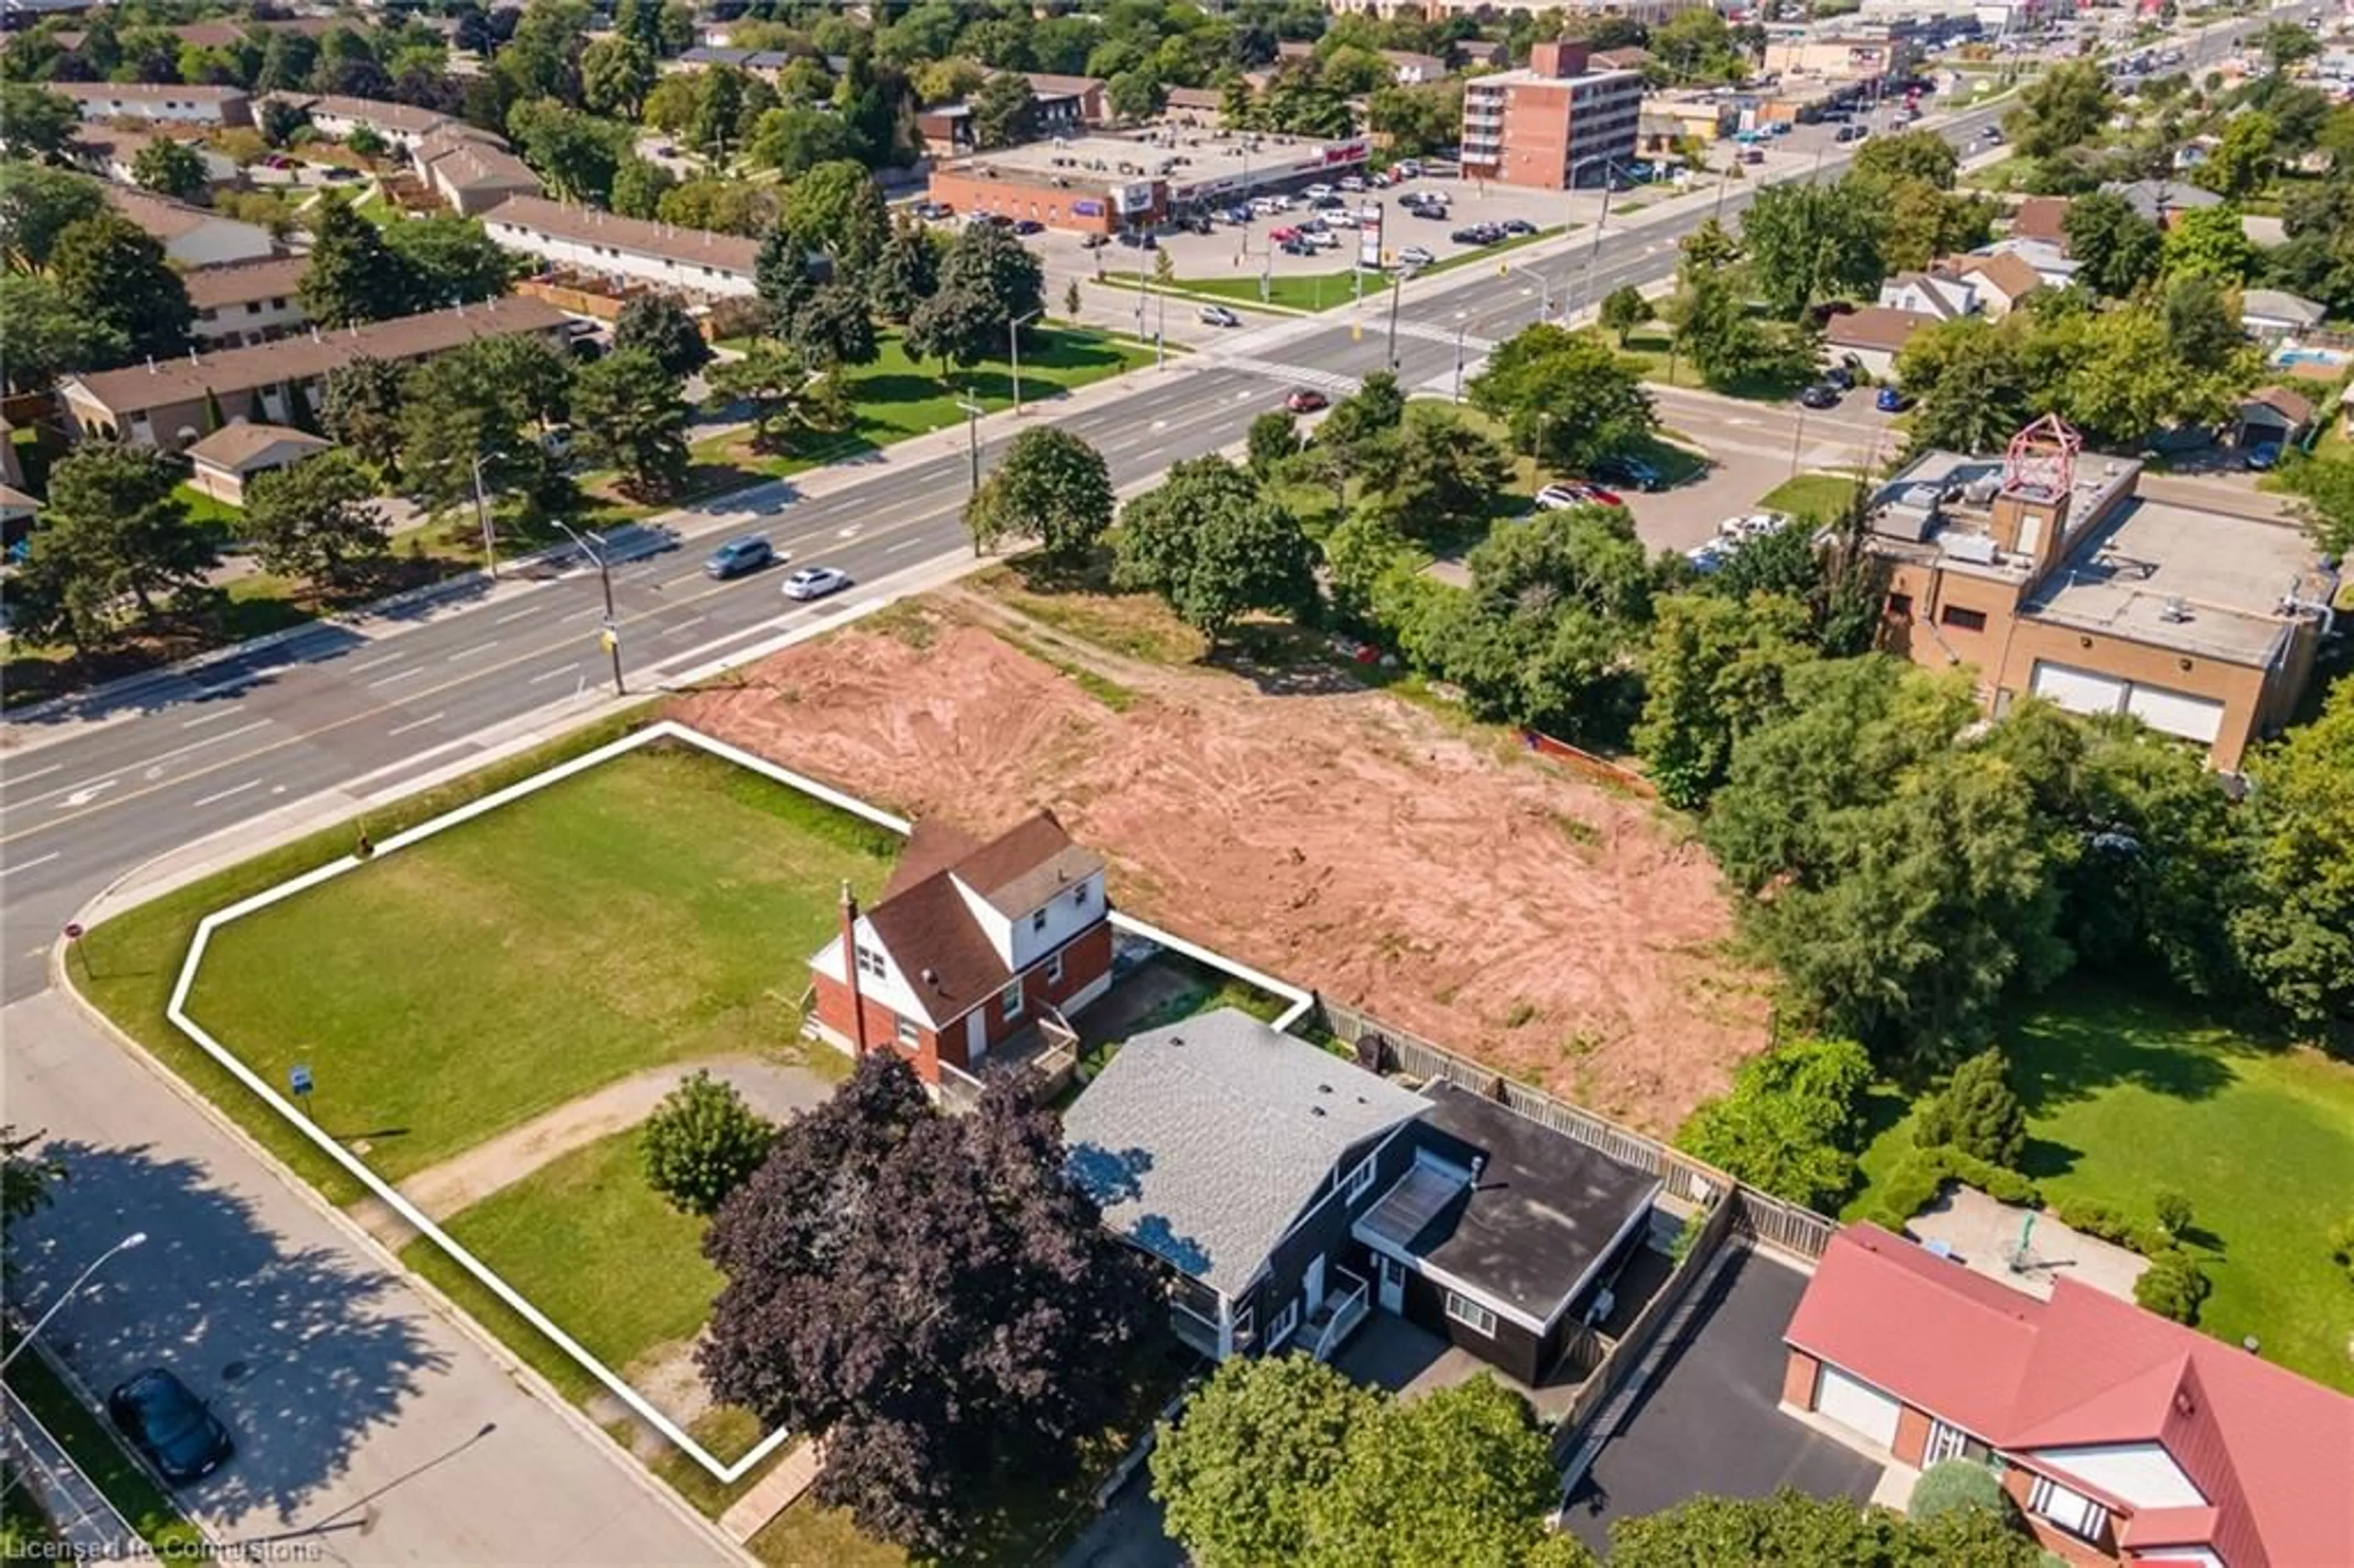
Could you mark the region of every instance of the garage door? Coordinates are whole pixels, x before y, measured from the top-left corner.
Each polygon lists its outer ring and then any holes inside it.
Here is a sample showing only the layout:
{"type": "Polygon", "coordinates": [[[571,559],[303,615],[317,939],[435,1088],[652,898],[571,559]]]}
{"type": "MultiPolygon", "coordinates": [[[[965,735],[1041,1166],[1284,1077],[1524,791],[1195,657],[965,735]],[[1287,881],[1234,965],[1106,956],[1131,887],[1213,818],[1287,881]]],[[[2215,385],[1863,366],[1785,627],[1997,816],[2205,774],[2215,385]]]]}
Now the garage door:
{"type": "Polygon", "coordinates": [[[2116,713],[2124,707],[2128,687],[2126,682],[2091,671],[2038,661],[2032,669],[2031,692],[2069,711],[2083,714],[2116,713]]]}
{"type": "Polygon", "coordinates": [[[2220,732],[2224,705],[2217,701],[2162,688],[2136,684],[2129,693],[2126,708],[2156,731],[2211,745],[2220,732]]]}
{"type": "Polygon", "coordinates": [[[1826,1365],[1821,1368],[1816,1405],[1819,1413],[1863,1436],[1880,1446],[1893,1449],[1901,1406],[1895,1399],[1833,1367],[1826,1365]]]}

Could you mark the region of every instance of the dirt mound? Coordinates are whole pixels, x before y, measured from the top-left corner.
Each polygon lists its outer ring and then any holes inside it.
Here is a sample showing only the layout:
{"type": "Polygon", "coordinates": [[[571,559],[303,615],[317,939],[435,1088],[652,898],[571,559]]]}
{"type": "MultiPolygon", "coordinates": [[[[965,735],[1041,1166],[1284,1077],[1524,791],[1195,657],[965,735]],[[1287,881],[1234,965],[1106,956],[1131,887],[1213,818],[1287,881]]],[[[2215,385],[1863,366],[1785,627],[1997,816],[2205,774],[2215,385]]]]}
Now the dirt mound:
{"type": "Polygon", "coordinates": [[[913,817],[937,812],[984,832],[1045,806],[1111,863],[1113,896],[1129,911],[1640,1128],[1665,1132],[1766,1039],[1762,981],[1721,957],[1732,917],[1713,868],[1698,845],[1678,842],[1642,802],[1623,799],[1391,695],[1352,688],[1272,696],[1232,674],[1097,659],[1132,699],[1115,705],[954,610],[930,610],[799,646],[746,672],[741,684],[678,699],[681,720],[913,817]]]}

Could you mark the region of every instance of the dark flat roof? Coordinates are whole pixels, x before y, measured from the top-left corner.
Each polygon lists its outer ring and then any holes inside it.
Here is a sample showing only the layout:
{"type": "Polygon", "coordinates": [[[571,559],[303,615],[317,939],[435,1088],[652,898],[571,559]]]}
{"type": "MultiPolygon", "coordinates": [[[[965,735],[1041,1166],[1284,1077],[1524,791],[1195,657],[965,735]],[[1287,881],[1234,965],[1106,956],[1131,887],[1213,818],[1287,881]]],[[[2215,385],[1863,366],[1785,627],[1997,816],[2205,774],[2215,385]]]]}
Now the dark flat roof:
{"type": "MultiPolygon", "coordinates": [[[[1659,1178],[1623,1163],[1492,1101],[1440,1080],[1424,1090],[1431,1104],[1412,1132],[1417,1145],[1439,1158],[1468,1168],[1474,1156],[1485,1157],[1477,1181],[1467,1193],[1433,1209],[1411,1175],[1393,1191],[1401,1210],[1420,1209],[1428,1216],[1402,1245],[1414,1255],[1532,1319],[1549,1321],[1580,1286],[1628,1221],[1648,1209],[1659,1185],[1659,1178]]],[[[1373,1224],[1379,1206],[1360,1224],[1373,1224]]]]}

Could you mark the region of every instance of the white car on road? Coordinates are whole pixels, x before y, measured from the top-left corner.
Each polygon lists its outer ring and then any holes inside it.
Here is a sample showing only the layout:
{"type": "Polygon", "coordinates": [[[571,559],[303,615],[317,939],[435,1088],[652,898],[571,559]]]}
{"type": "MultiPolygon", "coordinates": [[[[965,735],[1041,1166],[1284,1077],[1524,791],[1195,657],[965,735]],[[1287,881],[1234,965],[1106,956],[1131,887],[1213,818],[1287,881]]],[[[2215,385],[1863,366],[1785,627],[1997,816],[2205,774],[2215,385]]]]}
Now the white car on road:
{"type": "Polygon", "coordinates": [[[1417,266],[1427,265],[1436,260],[1434,253],[1422,246],[1408,246],[1398,252],[1398,260],[1406,264],[1417,266]]]}
{"type": "Polygon", "coordinates": [[[1215,305],[1204,305],[1197,313],[1199,320],[1205,324],[1224,328],[1239,327],[1242,323],[1238,314],[1226,307],[1215,305]]]}
{"type": "Polygon", "coordinates": [[[829,567],[804,567],[794,571],[783,583],[782,591],[785,597],[799,601],[815,600],[850,587],[851,579],[845,573],[829,567]]]}

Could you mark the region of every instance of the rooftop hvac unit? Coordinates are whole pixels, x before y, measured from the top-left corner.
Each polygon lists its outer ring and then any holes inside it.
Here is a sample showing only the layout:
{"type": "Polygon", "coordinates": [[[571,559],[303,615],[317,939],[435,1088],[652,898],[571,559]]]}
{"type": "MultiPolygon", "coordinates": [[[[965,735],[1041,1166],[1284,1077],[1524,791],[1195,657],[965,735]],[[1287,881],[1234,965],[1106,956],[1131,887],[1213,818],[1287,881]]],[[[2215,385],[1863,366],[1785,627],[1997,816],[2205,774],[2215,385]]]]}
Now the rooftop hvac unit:
{"type": "Polygon", "coordinates": [[[1974,507],[1988,506],[1999,490],[2001,482],[1999,476],[1989,475],[1973,481],[1963,487],[1964,499],[1974,507]]]}
{"type": "Polygon", "coordinates": [[[1990,535],[1978,533],[1954,533],[1946,535],[1943,541],[1945,553],[1956,559],[1972,564],[1990,566],[1996,563],[1998,556],[1995,541],[1990,535]]]}
{"type": "Polygon", "coordinates": [[[2158,618],[2163,621],[2174,624],[2186,623],[2192,619],[2191,611],[2184,599],[2179,596],[2169,596],[2158,609],[2158,618]]]}

